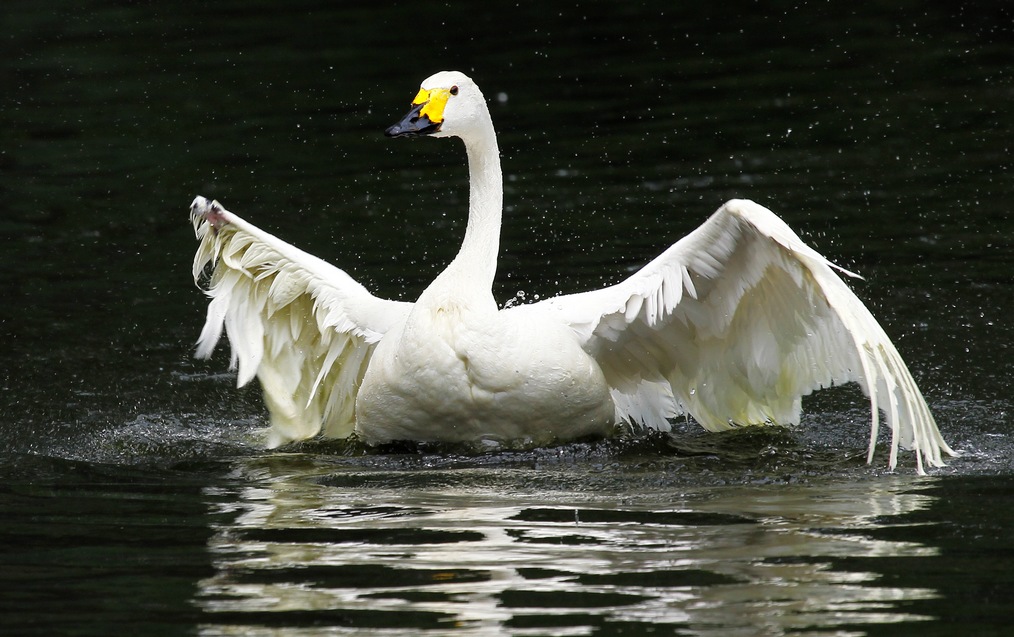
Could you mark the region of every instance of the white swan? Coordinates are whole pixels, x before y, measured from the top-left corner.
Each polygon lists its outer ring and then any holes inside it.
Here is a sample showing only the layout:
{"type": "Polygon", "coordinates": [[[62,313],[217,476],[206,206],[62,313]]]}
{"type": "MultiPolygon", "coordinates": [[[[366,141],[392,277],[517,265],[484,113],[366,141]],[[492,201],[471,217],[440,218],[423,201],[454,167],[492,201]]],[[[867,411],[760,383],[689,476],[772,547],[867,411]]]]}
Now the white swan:
{"type": "Polygon", "coordinates": [[[496,136],[484,98],[472,80],[458,72],[440,72],[424,81],[407,117],[387,130],[388,135],[458,136],[465,143],[470,171],[469,217],[460,252],[413,304],[379,299],[343,272],[255,227],[202,196],[192,202],[191,217],[200,243],[192,272],[199,281],[211,265],[209,314],[198,344],[198,356],[208,357],[226,327],[240,386],[258,376],[271,414],[270,446],[319,435],[341,438],[356,433],[363,441],[519,439],[535,444],[595,434],[606,435],[622,420],[665,431],[678,414],[687,413],[714,432],[739,425],[798,423],[802,395],[832,384],[857,381],[871,398],[872,422],[868,460],[872,460],[881,408],[893,433],[889,467],[896,467],[899,446],[915,450],[920,474],[924,463],[942,467],[942,451],[952,455],[901,356],[868,310],[833,271],[833,265],[802,242],[788,226],[766,208],[744,199],[727,202],[704,224],[621,283],[600,290],[548,299],[529,305],[499,310],[490,291],[497,265],[502,203],[502,180],[496,136]]]}

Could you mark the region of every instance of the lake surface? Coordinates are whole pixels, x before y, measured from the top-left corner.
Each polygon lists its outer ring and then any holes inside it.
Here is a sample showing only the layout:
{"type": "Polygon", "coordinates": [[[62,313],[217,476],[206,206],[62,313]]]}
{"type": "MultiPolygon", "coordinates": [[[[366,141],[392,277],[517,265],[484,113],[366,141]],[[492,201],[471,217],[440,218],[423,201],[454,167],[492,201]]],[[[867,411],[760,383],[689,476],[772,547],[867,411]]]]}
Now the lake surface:
{"type": "Polygon", "coordinates": [[[1014,11],[1001,2],[934,8],[910,1],[820,8],[789,3],[682,6],[661,2],[486,8],[455,2],[350,8],[322,2],[123,3],[14,1],[4,3],[0,154],[0,626],[10,635],[438,635],[850,635],[1006,634],[1014,620],[1014,454],[1011,128],[1014,11]],[[614,283],[694,228],[729,197],[749,197],[773,209],[830,259],[866,277],[851,283],[905,356],[949,443],[964,455],[921,478],[909,453],[890,474],[883,451],[865,465],[869,407],[853,386],[811,396],[798,429],[710,434],[681,421],[672,435],[578,443],[531,451],[477,452],[433,445],[365,446],[320,440],[266,452],[257,438],[267,419],[257,388],[236,389],[225,346],[208,362],[191,358],[207,302],[189,275],[195,243],[186,215],[193,196],[204,194],[278,236],[339,265],[378,294],[411,301],[454,255],[463,230],[468,180],[460,143],[385,139],[380,132],[402,115],[422,78],[447,67],[472,74],[489,99],[503,154],[507,208],[496,296],[532,299],[614,283]]]}

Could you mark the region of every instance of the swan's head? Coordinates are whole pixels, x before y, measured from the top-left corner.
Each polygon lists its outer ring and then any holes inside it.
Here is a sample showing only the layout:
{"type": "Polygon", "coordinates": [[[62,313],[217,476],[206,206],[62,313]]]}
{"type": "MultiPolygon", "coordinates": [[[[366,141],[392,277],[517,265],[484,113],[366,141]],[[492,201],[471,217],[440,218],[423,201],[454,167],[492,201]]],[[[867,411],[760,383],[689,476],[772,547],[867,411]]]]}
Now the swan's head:
{"type": "Polygon", "coordinates": [[[420,90],[412,102],[412,108],[402,120],[385,130],[385,134],[390,137],[425,135],[439,136],[465,136],[471,128],[489,121],[485,99],[474,82],[464,74],[456,71],[441,71],[422,81],[420,90]]]}

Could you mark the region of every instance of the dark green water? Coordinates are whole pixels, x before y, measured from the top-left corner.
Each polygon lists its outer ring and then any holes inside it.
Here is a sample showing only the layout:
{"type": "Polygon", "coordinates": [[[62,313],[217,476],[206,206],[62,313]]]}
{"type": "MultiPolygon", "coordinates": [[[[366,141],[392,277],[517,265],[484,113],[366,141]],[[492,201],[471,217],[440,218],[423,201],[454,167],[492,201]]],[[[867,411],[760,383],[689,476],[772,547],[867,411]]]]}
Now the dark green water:
{"type": "Polygon", "coordinates": [[[1011,127],[1014,15],[1005,3],[868,3],[864,5],[593,3],[547,8],[418,2],[389,8],[306,2],[140,3],[4,2],[0,46],[0,238],[0,633],[16,635],[632,634],[751,635],[1004,634],[1013,620],[1012,350],[1011,127]],[[750,197],[777,211],[822,253],[867,277],[854,285],[905,355],[949,442],[965,455],[927,477],[916,477],[910,456],[890,475],[884,454],[864,465],[868,407],[852,387],[814,396],[798,430],[711,435],[681,423],[673,438],[576,444],[535,451],[470,455],[459,449],[405,446],[373,450],[320,441],[268,453],[257,446],[256,432],[267,420],[256,388],[236,391],[225,351],[206,363],[191,358],[206,302],[189,278],[194,243],[186,209],[196,193],[214,198],[268,231],[338,264],[378,293],[411,300],[454,254],[463,229],[467,178],[462,149],[455,142],[386,140],[380,132],[402,114],[420,80],[443,67],[471,73],[489,98],[503,153],[507,207],[497,296],[541,297],[613,283],[693,228],[729,197],[750,197]]]}

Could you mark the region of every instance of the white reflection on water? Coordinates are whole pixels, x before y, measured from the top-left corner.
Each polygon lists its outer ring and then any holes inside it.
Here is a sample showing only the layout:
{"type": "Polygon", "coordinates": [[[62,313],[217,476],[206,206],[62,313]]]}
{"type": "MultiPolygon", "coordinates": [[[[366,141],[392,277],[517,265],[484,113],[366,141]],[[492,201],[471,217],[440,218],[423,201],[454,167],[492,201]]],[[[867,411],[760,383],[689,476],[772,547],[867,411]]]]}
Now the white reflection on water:
{"type": "Polygon", "coordinates": [[[336,475],[334,465],[253,461],[242,469],[251,486],[207,492],[222,521],[208,545],[217,574],[203,581],[196,603],[222,622],[204,624],[201,634],[288,635],[347,634],[402,635],[452,632],[463,635],[510,634],[584,635],[630,624],[688,635],[854,635],[855,626],[931,619],[908,614],[899,602],[936,597],[934,590],[890,587],[855,562],[891,573],[890,557],[933,557],[937,550],[912,542],[876,539],[875,529],[906,526],[905,515],[924,508],[933,500],[918,490],[929,482],[897,476],[837,484],[691,488],[683,493],[536,493],[525,490],[527,470],[468,469],[421,472],[361,471],[336,475]]]}

